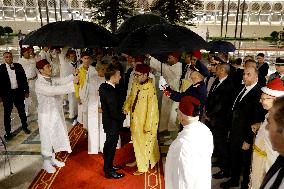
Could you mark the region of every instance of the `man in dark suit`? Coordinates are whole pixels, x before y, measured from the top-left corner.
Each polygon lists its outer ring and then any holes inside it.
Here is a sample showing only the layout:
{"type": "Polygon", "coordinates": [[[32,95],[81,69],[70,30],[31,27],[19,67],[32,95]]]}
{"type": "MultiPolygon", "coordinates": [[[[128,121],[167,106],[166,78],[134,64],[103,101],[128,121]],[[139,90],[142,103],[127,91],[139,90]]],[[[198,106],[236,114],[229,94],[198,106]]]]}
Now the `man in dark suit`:
{"type": "Polygon", "coordinates": [[[4,124],[6,133],[3,137],[7,140],[10,140],[14,136],[11,132],[11,114],[13,107],[13,103],[18,111],[19,116],[21,120],[22,128],[25,133],[29,135],[30,131],[27,127],[27,118],[26,118],[24,101],[29,95],[29,88],[26,76],[23,67],[18,63],[13,63],[13,56],[11,52],[4,52],[3,57],[5,62],[0,65],[0,79],[1,83],[0,92],[0,97],[2,98],[4,110],[4,124]]]}
{"type": "Polygon", "coordinates": [[[231,111],[234,95],[234,89],[232,81],[230,77],[228,76],[230,71],[230,65],[226,63],[221,63],[217,65],[216,72],[217,77],[213,83],[210,89],[207,100],[206,113],[206,119],[209,121],[211,128],[214,140],[214,146],[216,150],[217,154],[217,161],[220,166],[220,172],[213,174],[213,178],[218,179],[225,178],[223,177],[228,177],[229,173],[228,169],[229,157],[227,138],[230,124],[230,117],[227,113],[231,111]]]}
{"type": "Polygon", "coordinates": [[[109,65],[105,74],[106,83],[101,84],[99,88],[99,92],[101,104],[102,111],[103,111],[102,115],[103,127],[106,134],[106,139],[103,150],[104,166],[105,178],[113,178],[117,179],[126,176],[122,173],[115,172],[122,167],[117,167],[113,166],[113,162],[116,148],[119,137],[119,131],[122,127],[125,116],[122,112],[122,104],[120,98],[119,91],[115,87],[116,84],[118,84],[121,78],[119,69],[113,65],[109,65]]]}
{"type": "Polygon", "coordinates": [[[247,189],[248,187],[250,170],[252,149],[254,134],[251,129],[251,125],[262,122],[264,119],[264,110],[259,102],[262,92],[258,83],[258,69],[252,66],[244,68],[243,80],[245,85],[238,94],[233,104],[232,109],[232,118],[230,134],[229,140],[230,144],[230,160],[231,175],[231,179],[219,185],[223,188],[238,187],[242,168],[243,166],[243,180],[241,186],[242,189],[247,189]]]}
{"type": "Polygon", "coordinates": [[[258,63],[257,61],[258,75],[259,80],[258,82],[261,87],[264,87],[266,84],[266,77],[268,73],[269,67],[268,63],[264,61],[264,55],[263,53],[259,53],[257,56],[258,63]]]}

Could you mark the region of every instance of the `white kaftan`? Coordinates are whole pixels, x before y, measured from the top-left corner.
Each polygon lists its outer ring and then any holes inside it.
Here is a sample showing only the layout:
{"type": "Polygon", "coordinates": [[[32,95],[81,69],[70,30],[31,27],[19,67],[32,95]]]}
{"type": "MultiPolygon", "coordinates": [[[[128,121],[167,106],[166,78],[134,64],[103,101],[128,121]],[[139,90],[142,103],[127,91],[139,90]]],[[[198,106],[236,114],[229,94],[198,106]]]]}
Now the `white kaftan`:
{"type": "Polygon", "coordinates": [[[44,157],[48,157],[52,156],[52,152],[66,151],[69,153],[71,153],[70,141],[69,140],[62,104],[62,100],[61,96],[64,94],[71,93],[75,91],[73,81],[73,74],[67,77],[61,78],[52,78],[51,82],[45,77],[38,73],[38,77],[35,83],[35,91],[37,96],[38,102],[38,121],[39,129],[41,144],[41,153],[44,157]]]}
{"type": "MultiPolygon", "coordinates": [[[[159,132],[166,131],[166,130],[171,131],[178,131],[179,129],[179,125],[177,122],[177,118],[176,120],[177,114],[176,110],[178,107],[179,102],[174,102],[169,98],[164,95],[163,94],[162,99],[161,110],[160,115],[159,132]]],[[[172,90],[179,91],[180,84],[180,80],[182,73],[182,64],[180,63],[179,62],[173,65],[170,65],[163,63],[152,57],[151,56],[150,63],[150,67],[155,69],[156,71],[161,72],[161,63],[162,65],[162,74],[168,83],[172,90]]]]}
{"type": "Polygon", "coordinates": [[[27,98],[25,98],[25,110],[27,117],[30,113],[34,113],[36,110],[37,105],[37,101],[35,91],[35,81],[37,74],[36,66],[36,62],[34,58],[27,59],[23,57],[21,58],[20,58],[18,62],[21,64],[24,70],[28,81],[29,89],[29,97],[27,98]]]}
{"type": "Polygon", "coordinates": [[[208,127],[199,121],[198,122],[198,118],[191,118],[196,120],[195,121],[185,126],[178,136],[173,142],[170,147],[167,155],[165,167],[165,189],[211,189],[211,156],[213,152],[213,139],[212,134],[208,127]]]}

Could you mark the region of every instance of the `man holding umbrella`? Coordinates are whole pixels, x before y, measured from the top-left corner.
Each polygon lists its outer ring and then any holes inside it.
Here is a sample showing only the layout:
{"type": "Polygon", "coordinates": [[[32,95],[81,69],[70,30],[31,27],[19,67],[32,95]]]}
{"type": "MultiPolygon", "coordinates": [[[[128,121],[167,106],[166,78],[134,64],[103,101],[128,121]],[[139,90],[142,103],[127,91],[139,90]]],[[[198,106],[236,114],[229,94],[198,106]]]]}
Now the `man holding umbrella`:
{"type": "MultiPolygon", "coordinates": [[[[150,67],[161,73],[166,79],[166,80],[170,82],[168,84],[174,91],[179,91],[180,85],[180,80],[182,73],[182,65],[179,61],[179,55],[177,52],[173,52],[168,55],[168,64],[164,64],[152,57],[150,57],[150,67]]],[[[178,108],[178,103],[174,102],[168,98],[163,96],[162,98],[161,113],[161,117],[164,118],[160,120],[159,131],[161,132],[166,130],[170,131],[174,131],[171,134],[178,131],[179,127],[176,122],[176,118],[177,114],[175,110],[178,108]]],[[[170,137],[174,138],[174,135],[170,137]]]]}

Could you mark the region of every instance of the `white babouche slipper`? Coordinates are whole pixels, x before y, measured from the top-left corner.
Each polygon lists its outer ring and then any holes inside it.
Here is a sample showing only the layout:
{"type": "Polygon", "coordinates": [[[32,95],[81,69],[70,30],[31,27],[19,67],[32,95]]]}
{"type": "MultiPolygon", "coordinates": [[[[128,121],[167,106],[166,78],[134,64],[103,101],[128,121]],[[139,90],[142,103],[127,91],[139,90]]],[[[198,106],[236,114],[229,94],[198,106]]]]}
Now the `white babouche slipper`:
{"type": "Polygon", "coordinates": [[[44,170],[51,174],[56,172],[56,168],[52,166],[51,160],[44,160],[43,167],[44,170]]]}

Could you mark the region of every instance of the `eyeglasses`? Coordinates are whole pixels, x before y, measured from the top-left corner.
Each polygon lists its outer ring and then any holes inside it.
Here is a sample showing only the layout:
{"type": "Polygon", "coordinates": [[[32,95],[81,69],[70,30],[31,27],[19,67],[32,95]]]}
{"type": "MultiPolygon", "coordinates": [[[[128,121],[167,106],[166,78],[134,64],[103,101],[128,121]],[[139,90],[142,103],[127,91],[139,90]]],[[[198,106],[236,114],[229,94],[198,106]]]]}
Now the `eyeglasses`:
{"type": "Polygon", "coordinates": [[[274,98],[260,98],[260,102],[262,102],[266,100],[274,100],[274,98]]]}

